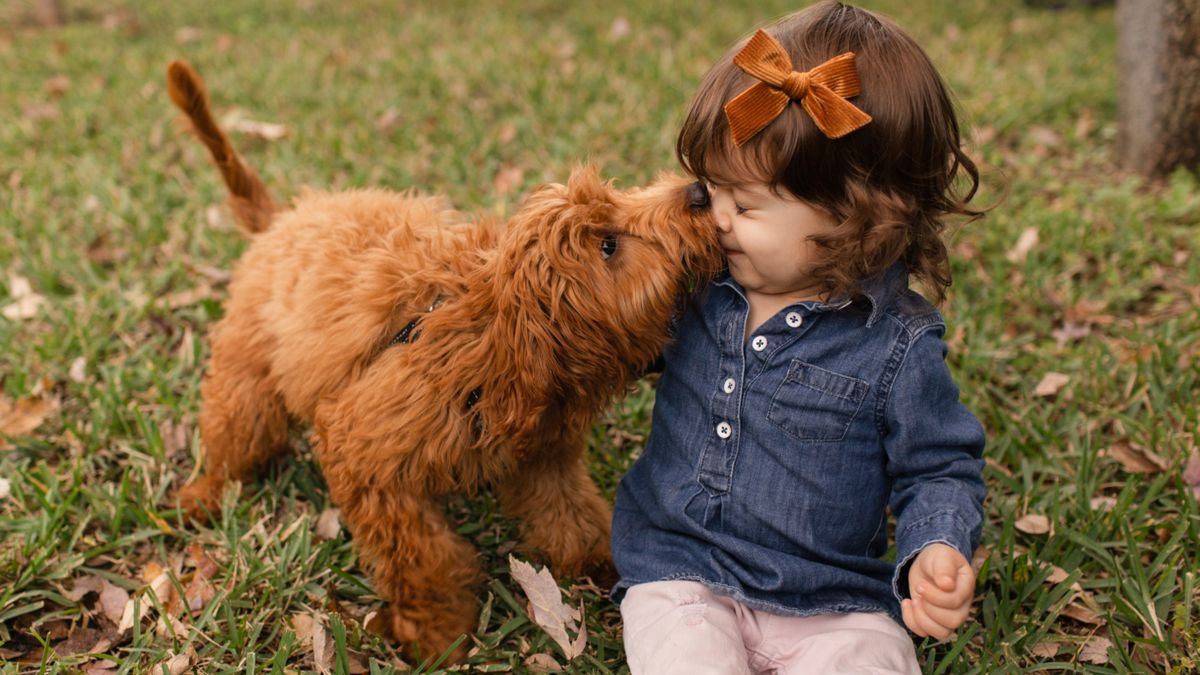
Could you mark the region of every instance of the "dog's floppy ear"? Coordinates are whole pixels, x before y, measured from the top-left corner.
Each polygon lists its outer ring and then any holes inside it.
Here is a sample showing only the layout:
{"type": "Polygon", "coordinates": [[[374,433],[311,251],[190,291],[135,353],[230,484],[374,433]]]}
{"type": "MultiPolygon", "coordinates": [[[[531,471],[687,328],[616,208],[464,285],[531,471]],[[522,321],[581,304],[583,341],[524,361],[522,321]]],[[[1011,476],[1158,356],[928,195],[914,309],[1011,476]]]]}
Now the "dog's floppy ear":
{"type": "Polygon", "coordinates": [[[554,397],[556,387],[553,337],[540,330],[536,321],[529,321],[520,313],[508,315],[490,326],[484,341],[490,355],[480,408],[486,419],[487,434],[494,438],[502,438],[518,459],[531,449],[540,426],[545,423],[544,414],[554,397]]]}

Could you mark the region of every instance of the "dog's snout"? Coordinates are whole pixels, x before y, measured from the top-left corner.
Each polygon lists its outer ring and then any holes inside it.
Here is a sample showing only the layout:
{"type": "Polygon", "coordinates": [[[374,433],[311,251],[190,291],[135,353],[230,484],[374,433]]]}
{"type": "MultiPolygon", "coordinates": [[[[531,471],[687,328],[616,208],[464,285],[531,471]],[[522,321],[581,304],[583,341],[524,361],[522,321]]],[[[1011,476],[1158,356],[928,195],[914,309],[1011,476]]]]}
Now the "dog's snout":
{"type": "Polygon", "coordinates": [[[710,200],[708,191],[705,185],[701,181],[696,181],[688,186],[688,193],[689,207],[696,210],[707,208],[710,204],[710,200]]]}

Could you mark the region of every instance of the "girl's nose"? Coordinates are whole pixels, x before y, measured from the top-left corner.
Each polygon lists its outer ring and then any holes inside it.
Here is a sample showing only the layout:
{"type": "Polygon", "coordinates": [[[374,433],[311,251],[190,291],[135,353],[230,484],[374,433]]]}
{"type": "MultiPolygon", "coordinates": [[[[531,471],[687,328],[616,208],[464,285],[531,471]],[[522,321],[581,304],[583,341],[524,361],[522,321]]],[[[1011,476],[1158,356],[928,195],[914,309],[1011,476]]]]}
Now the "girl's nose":
{"type": "Polygon", "coordinates": [[[731,218],[728,209],[720,208],[714,204],[713,213],[714,220],[719,231],[726,233],[731,232],[731,218]]]}

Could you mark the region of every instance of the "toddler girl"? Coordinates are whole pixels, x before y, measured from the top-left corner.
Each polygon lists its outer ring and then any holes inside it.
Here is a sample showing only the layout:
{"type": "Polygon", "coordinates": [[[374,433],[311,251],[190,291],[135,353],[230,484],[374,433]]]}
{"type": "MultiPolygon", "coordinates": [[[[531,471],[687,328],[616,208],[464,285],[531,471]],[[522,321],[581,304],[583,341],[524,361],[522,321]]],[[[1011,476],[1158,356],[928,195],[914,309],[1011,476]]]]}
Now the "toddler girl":
{"type": "Polygon", "coordinates": [[[947,215],[980,216],[966,206],[978,186],[978,170],[960,148],[960,132],[946,87],[922,49],[893,23],[868,11],[827,2],[786,18],[737,46],[706,74],[679,135],[677,151],[684,166],[708,185],[729,269],[692,302],[665,354],[648,446],[619,486],[613,525],[614,559],[621,577],[612,595],[620,604],[632,673],[919,673],[910,634],[945,638],[966,620],[976,579],[968,562],[980,535],[985,487],[981,477],[984,431],[963,404],[945,363],[944,322],[934,306],[908,287],[909,276],[922,280],[938,302],[951,282],[942,231],[947,215]],[[889,505],[895,517],[896,563],[887,561],[889,505]],[[970,188],[961,196],[952,185],[962,171],[970,188]]]}

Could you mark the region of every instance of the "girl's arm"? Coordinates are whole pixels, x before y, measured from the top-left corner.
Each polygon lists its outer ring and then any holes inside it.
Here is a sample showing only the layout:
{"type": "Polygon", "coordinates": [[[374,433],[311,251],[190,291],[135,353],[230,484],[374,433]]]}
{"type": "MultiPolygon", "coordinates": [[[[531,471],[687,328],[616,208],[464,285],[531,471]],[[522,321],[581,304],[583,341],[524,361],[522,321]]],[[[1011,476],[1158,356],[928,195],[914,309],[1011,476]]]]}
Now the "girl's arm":
{"type": "Polygon", "coordinates": [[[986,489],[982,476],[985,433],[979,421],[959,400],[959,392],[945,361],[947,350],[942,338],[945,328],[940,321],[916,331],[903,349],[882,412],[883,443],[887,458],[887,469],[894,482],[890,505],[896,517],[897,564],[892,587],[899,600],[909,597],[908,569],[915,557],[930,544],[941,543],[956,549],[969,561],[980,538],[986,489]]]}

